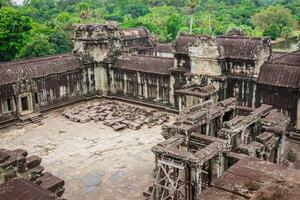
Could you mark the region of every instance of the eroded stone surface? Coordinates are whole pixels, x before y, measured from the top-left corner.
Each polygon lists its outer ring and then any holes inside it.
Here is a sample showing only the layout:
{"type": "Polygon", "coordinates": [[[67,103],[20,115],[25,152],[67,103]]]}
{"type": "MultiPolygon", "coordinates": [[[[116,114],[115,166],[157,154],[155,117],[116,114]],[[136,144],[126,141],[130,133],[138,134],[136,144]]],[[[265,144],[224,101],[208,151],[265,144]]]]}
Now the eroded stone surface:
{"type": "Polygon", "coordinates": [[[97,199],[128,199],[137,200],[142,198],[142,193],[152,183],[154,158],[150,150],[154,145],[163,140],[160,134],[161,130],[159,126],[149,129],[145,127],[137,131],[128,129],[116,132],[111,128],[99,123],[89,122],[85,124],[72,122],[60,115],[61,111],[49,114],[42,125],[29,124],[23,128],[17,129],[13,127],[0,130],[0,146],[8,149],[22,148],[26,149],[30,155],[37,155],[43,158],[43,166],[52,173],[65,180],[65,189],[64,198],[77,200],[82,199],[92,200],[97,199]]]}

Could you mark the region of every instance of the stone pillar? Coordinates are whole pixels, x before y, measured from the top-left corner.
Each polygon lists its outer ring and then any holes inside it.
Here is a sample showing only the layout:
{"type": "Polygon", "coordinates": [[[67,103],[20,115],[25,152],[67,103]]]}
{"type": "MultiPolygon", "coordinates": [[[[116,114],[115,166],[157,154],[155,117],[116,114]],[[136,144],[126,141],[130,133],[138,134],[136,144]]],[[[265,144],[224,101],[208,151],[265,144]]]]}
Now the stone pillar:
{"type": "Polygon", "coordinates": [[[296,124],[296,128],[299,129],[300,129],[300,98],[299,96],[298,102],[297,113],[296,124]]]}
{"type": "Polygon", "coordinates": [[[223,113],[220,117],[220,128],[219,126],[220,129],[219,130],[223,128],[223,121],[224,115],[223,113]]]}
{"type": "Polygon", "coordinates": [[[108,90],[108,85],[107,72],[105,67],[101,65],[100,68],[100,87],[102,92],[106,94],[108,90]]]}
{"type": "MultiPolygon", "coordinates": [[[[83,76],[82,81],[81,85],[82,83],[82,91],[85,95],[88,91],[88,82],[87,75],[87,71],[88,70],[84,69],[82,71],[82,78],[83,76]]],[[[101,85],[100,88],[101,90],[101,85]]]]}
{"type": "Polygon", "coordinates": [[[127,87],[128,85],[127,80],[127,76],[124,72],[124,93],[126,96],[127,92],[127,87]]]}
{"type": "MultiPolygon", "coordinates": [[[[252,104],[252,108],[255,108],[256,98],[256,91],[257,90],[256,86],[257,88],[256,83],[253,83],[253,91],[252,104]]],[[[249,86],[250,88],[250,85],[249,86]]]]}
{"type": "Polygon", "coordinates": [[[225,163],[225,159],[222,153],[220,155],[219,153],[218,160],[217,175],[217,177],[219,177],[223,174],[225,166],[224,167],[225,163]]]}
{"type": "Polygon", "coordinates": [[[112,93],[116,93],[115,86],[114,72],[113,69],[109,69],[111,79],[110,92],[112,93]]]}
{"type": "Polygon", "coordinates": [[[175,80],[174,76],[171,75],[170,78],[170,86],[169,97],[169,101],[172,106],[175,106],[175,93],[174,88],[175,80]]]}
{"type": "Polygon", "coordinates": [[[159,83],[159,78],[157,78],[156,85],[157,85],[156,92],[156,100],[159,101],[160,100],[160,96],[159,91],[160,93],[160,89],[159,86],[160,88],[159,83]]]}
{"type": "Polygon", "coordinates": [[[282,164],[280,163],[282,155],[284,154],[285,146],[285,142],[286,136],[284,135],[283,134],[282,138],[281,138],[277,148],[278,148],[277,151],[277,164],[282,164]]]}
{"type": "MultiPolygon", "coordinates": [[[[222,91],[222,97],[219,97],[218,101],[221,101],[227,98],[228,98],[227,90],[228,86],[228,80],[225,80],[223,84],[222,91]]],[[[221,85],[221,82],[218,84],[221,85]]]]}
{"type": "Polygon", "coordinates": [[[138,96],[141,97],[142,97],[142,92],[143,88],[142,87],[141,75],[138,71],[137,73],[138,87],[138,96]]]}
{"type": "Polygon", "coordinates": [[[179,100],[178,105],[179,103],[178,107],[179,105],[179,112],[181,112],[183,108],[182,103],[182,98],[183,97],[179,96],[179,100]]]}
{"type": "Polygon", "coordinates": [[[206,125],[206,135],[209,136],[210,130],[210,121],[208,121],[206,125]]]}
{"type": "Polygon", "coordinates": [[[187,99],[187,106],[193,106],[194,104],[194,98],[196,97],[187,95],[186,97],[187,99]]]}
{"type": "Polygon", "coordinates": [[[194,193],[192,195],[193,199],[198,199],[198,198],[202,191],[200,190],[202,190],[201,185],[202,187],[201,172],[202,166],[198,167],[192,167],[191,170],[191,179],[192,187],[194,187],[194,193]]]}
{"type": "Polygon", "coordinates": [[[148,98],[148,83],[146,79],[144,85],[144,86],[143,90],[144,88],[144,97],[147,98],[148,98]]]}
{"type": "MultiPolygon", "coordinates": [[[[245,142],[246,138],[246,130],[244,130],[246,129],[242,130],[241,135],[241,142],[242,144],[246,144],[246,140],[245,142]]],[[[239,144],[238,143],[238,145],[239,145],[239,144]]]]}

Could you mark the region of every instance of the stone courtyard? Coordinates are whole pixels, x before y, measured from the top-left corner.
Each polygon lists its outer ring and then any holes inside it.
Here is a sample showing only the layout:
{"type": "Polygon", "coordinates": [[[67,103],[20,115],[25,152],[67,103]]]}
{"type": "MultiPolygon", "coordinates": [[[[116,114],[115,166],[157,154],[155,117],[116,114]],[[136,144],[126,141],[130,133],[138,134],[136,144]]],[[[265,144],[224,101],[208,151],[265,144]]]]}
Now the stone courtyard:
{"type": "Polygon", "coordinates": [[[102,200],[127,199],[142,199],[142,194],[152,182],[154,161],[154,157],[151,148],[159,142],[163,141],[160,125],[152,128],[143,127],[138,131],[127,129],[116,132],[110,127],[103,125],[103,122],[89,122],[84,124],[71,121],[61,115],[63,110],[57,110],[46,115],[44,120],[39,124],[29,124],[22,127],[12,127],[0,130],[0,134],[1,138],[0,143],[1,148],[14,149],[19,148],[26,149],[32,155],[36,155],[43,158],[42,164],[46,170],[65,180],[66,190],[63,198],[75,200],[84,199],[91,200],[98,199],[102,200]]]}

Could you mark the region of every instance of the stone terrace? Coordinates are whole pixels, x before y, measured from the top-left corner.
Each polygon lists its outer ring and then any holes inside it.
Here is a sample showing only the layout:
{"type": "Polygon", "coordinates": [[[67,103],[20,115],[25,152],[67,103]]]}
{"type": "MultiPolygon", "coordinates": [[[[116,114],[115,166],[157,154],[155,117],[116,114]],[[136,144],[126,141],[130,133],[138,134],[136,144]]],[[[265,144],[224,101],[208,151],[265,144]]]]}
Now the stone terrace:
{"type": "Polygon", "coordinates": [[[101,123],[90,122],[83,124],[70,121],[61,115],[61,111],[48,114],[46,119],[43,120],[43,124],[35,125],[31,124],[19,129],[12,127],[0,130],[0,146],[9,149],[22,148],[27,150],[31,154],[37,155],[43,158],[43,166],[52,173],[65,180],[65,189],[64,198],[75,200],[84,199],[89,200],[100,199],[127,199],[136,200],[142,198],[142,194],[152,181],[153,173],[154,157],[151,151],[151,147],[164,140],[160,134],[161,130],[159,126],[149,129],[145,127],[137,131],[127,129],[116,133],[112,128],[105,126],[101,123]]]}

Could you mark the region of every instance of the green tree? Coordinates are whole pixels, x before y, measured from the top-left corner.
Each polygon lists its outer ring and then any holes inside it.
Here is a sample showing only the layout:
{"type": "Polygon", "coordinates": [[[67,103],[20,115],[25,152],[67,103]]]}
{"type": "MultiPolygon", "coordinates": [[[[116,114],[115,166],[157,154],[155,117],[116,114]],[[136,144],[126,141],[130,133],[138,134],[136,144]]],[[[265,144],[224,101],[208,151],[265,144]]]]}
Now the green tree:
{"type": "Polygon", "coordinates": [[[150,12],[149,11],[148,7],[142,4],[137,4],[133,3],[135,4],[129,4],[128,7],[127,5],[123,11],[123,15],[125,16],[127,14],[134,18],[135,18],[146,15],[146,14],[150,12]]]}
{"type": "Polygon", "coordinates": [[[191,34],[192,32],[193,24],[193,20],[194,14],[196,9],[199,4],[199,1],[201,0],[187,0],[186,3],[186,5],[187,11],[190,17],[190,23],[189,28],[190,26],[189,30],[191,34]]]}
{"type": "Polygon", "coordinates": [[[12,2],[9,0],[0,0],[0,8],[5,7],[13,6],[12,2]]]}
{"type": "Polygon", "coordinates": [[[16,9],[8,7],[5,7],[0,9],[0,61],[6,61],[14,59],[15,57],[19,52],[21,48],[25,43],[27,38],[27,34],[31,28],[31,20],[27,17],[21,15],[16,9]]]}
{"type": "Polygon", "coordinates": [[[55,54],[59,54],[71,52],[72,48],[71,47],[71,40],[70,42],[69,38],[66,33],[62,32],[53,32],[48,36],[49,38],[49,42],[54,45],[55,50],[55,54]]]}
{"type": "Polygon", "coordinates": [[[209,27],[209,31],[212,31],[211,20],[211,15],[214,9],[214,1],[212,0],[207,0],[207,5],[208,15],[209,23],[208,21],[209,27]]]}
{"type": "Polygon", "coordinates": [[[80,20],[79,18],[67,12],[63,12],[58,15],[57,16],[54,20],[54,22],[56,29],[61,30],[62,30],[71,37],[73,30],[73,26],[74,24],[79,22],[80,20]]]}
{"type": "Polygon", "coordinates": [[[276,25],[275,24],[271,24],[269,27],[264,30],[263,35],[265,36],[269,36],[272,40],[276,40],[279,36],[280,37],[281,32],[280,28],[276,25]]]}
{"type": "Polygon", "coordinates": [[[170,39],[173,40],[175,39],[179,31],[183,25],[183,22],[181,16],[178,14],[172,14],[167,21],[167,32],[169,36],[170,34],[170,39]]]}
{"type": "Polygon", "coordinates": [[[24,2],[24,14],[25,14],[38,21],[43,23],[46,21],[50,21],[60,12],[56,4],[57,0],[29,0],[24,2]],[[35,12],[30,12],[33,11],[35,12]]]}
{"type": "Polygon", "coordinates": [[[53,55],[56,53],[55,48],[55,47],[51,42],[50,44],[49,39],[46,35],[42,34],[37,34],[33,39],[26,45],[19,56],[21,58],[29,58],[45,56],[49,55],[53,55]]]}
{"type": "Polygon", "coordinates": [[[282,6],[270,6],[265,9],[260,10],[260,12],[256,13],[252,18],[252,22],[258,30],[264,31],[268,31],[275,26],[280,29],[280,33],[283,28],[287,26],[295,28],[297,24],[296,20],[293,17],[290,10],[287,9],[282,6]]]}
{"type": "Polygon", "coordinates": [[[286,26],[282,28],[281,33],[281,37],[283,37],[283,38],[287,39],[291,36],[292,32],[292,28],[290,26],[286,26]]]}

